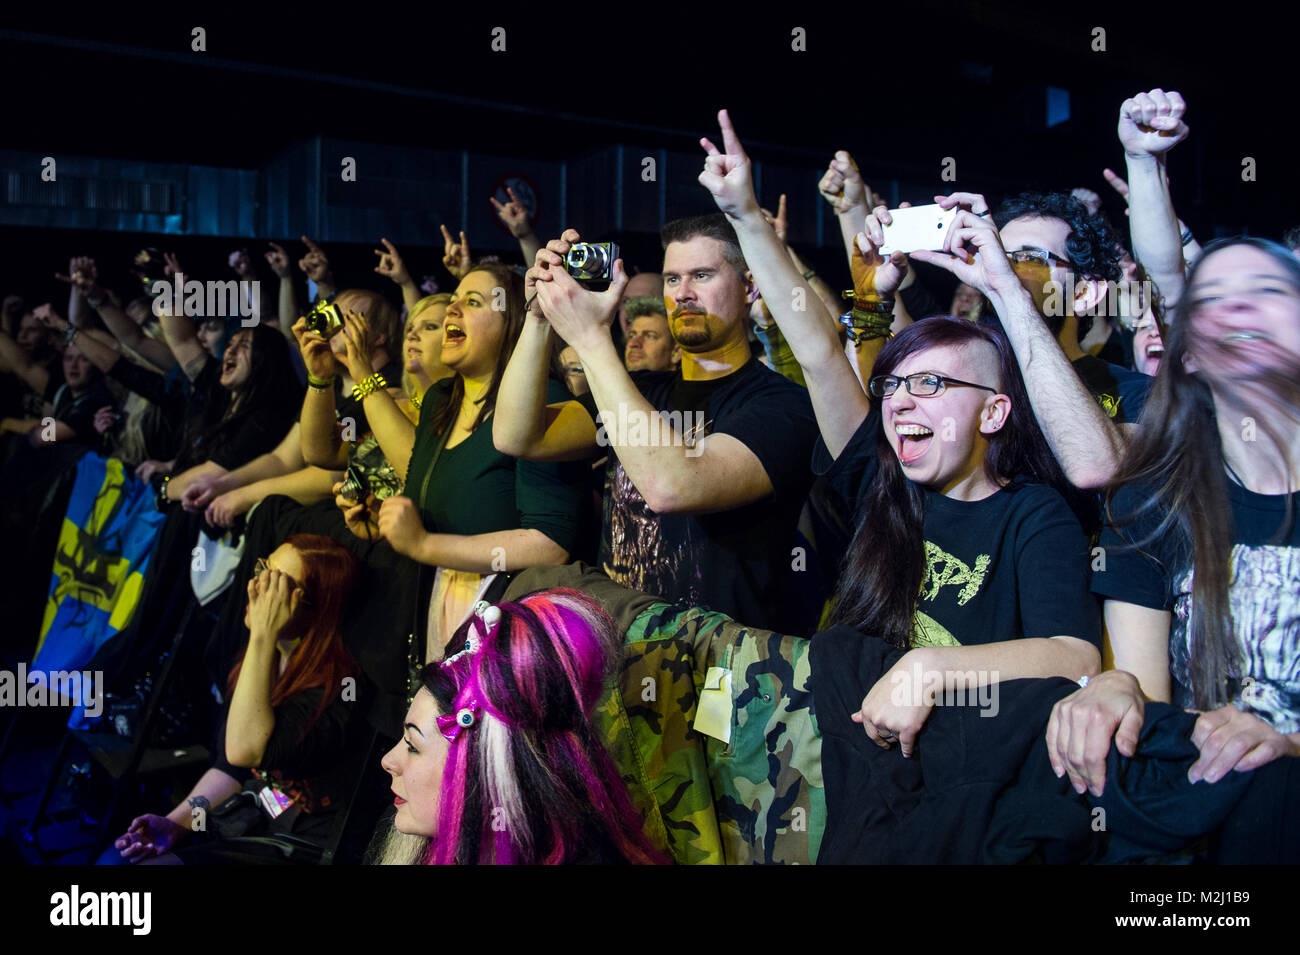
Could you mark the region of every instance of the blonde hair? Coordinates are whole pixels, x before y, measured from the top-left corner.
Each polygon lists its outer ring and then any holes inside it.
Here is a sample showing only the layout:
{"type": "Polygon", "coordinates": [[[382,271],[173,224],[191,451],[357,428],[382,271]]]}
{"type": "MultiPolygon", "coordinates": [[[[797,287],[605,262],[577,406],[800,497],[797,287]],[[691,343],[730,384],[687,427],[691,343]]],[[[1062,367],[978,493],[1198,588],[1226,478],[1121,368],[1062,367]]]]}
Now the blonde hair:
{"type": "MultiPolygon", "coordinates": [[[[425,296],[412,305],[407,316],[407,323],[411,322],[421,313],[428,308],[435,305],[449,305],[452,297],[450,293],[441,292],[425,296]]],[[[406,368],[403,362],[401,385],[403,391],[412,402],[420,400],[418,381],[406,368]]]]}

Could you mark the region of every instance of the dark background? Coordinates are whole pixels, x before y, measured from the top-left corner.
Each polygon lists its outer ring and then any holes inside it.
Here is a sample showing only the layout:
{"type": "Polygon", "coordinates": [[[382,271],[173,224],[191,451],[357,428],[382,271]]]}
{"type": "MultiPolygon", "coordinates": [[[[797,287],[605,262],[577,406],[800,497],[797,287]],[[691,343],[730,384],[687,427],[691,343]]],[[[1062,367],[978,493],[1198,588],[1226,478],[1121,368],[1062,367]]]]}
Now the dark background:
{"type": "MultiPolygon", "coordinates": [[[[1177,210],[1201,239],[1244,231],[1276,236],[1300,218],[1291,190],[1296,54],[1289,16],[1255,6],[1222,4],[1212,16],[1179,11],[1044,3],[912,2],[900,7],[848,4],[790,6],[779,16],[740,4],[671,7],[622,3],[530,7],[349,5],[311,8],[289,16],[250,6],[240,13],[156,13],[137,5],[89,16],[63,8],[4,12],[0,49],[5,88],[3,149],[253,169],[316,134],[391,147],[453,149],[536,160],[568,160],[619,143],[632,152],[699,153],[698,136],[717,138],[716,109],[726,105],[753,159],[808,170],[807,188],[790,196],[792,217],[810,221],[817,207],[816,175],[838,147],[851,150],[870,182],[890,199],[921,201],[959,187],[998,197],[1019,189],[1088,186],[1102,195],[1112,220],[1124,227],[1123,204],[1100,176],[1105,165],[1124,173],[1115,120],[1124,97],[1158,86],[1185,94],[1192,137],[1174,151],[1169,165],[1177,210]],[[1046,127],[1046,87],[1069,91],[1069,120],[1046,127]],[[206,28],[206,53],[189,50],[193,26],[206,28]],[[506,28],[507,52],[490,50],[494,26],[506,28]],[[943,157],[956,159],[956,182],[939,179],[943,157]],[[791,51],[791,29],[806,29],[806,52],[791,51]],[[1242,158],[1256,159],[1256,181],[1242,182],[1242,158]],[[1092,50],[1094,27],[1105,28],[1105,52],[1092,50]]],[[[4,227],[4,289],[21,291],[31,300],[67,294],[47,276],[79,251],[98,255],[111,282],[123,277],[128,254],[144,243],[179,249],[188,271],[216,274],[240,239],[147,237],[32,227],[4,227]]],[[[359,280],[376,279],[369,244],[330,245],[335,269],[359,280]]],[[[633,266],[657,268],[657,241],[649,228],[619,233],[633,266]]],[[[404,250],[413,274],[441,272],[434,231],[404,250]]],[[[830,215],[806,251],[816,265],[841,271],[830,215]]],[[[712,200],[690,177],[670,187],[676,205],[711,212],[712,200]]],[[[503,232],[470,232],[475,252],[497,251],[517,262],[518,249],[503,232]]]]}

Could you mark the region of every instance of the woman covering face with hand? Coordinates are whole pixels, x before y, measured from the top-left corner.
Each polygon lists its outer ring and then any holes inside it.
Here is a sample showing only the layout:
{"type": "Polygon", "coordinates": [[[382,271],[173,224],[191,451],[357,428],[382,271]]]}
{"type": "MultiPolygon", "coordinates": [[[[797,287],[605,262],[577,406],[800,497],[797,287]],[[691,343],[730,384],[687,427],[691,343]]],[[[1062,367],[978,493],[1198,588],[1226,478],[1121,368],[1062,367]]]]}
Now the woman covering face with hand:
{"type": "Polygon", "coordinates": [[[180,849],[178,861],[194,864],[245,861],[283,861],[284,853],[222,840],[231,819],[254,835],[287,833],[322,844],[335,811],[348,793],[352,716],[357,704],[342,692],[357,676],[357,667],[341,643],[340,623],[357,574],[358,564],[350,553],[328,538],[305,534],[292,537],[266,558],[249,584],[245,618],[249,643],[229,678],[230,705],[215,747],[216,759],[185,800],[166,816],[148,814],[136,818],[114,845],[126,861],[139,862],[180,849]],[[196,819],[203,819],[202,836],[194,831],[196,819]]]}

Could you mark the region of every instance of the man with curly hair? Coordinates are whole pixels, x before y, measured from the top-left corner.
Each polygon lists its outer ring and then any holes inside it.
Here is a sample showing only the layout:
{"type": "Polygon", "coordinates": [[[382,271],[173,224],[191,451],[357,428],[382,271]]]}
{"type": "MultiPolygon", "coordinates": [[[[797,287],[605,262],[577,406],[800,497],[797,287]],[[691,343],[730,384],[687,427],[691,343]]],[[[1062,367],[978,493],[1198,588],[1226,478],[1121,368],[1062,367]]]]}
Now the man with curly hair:
{"type": "Polygon", "coordinates": [[[1118,239],[1105,217],[1091,213],[1081,201],[1068,193],[1023,193],[1005,200],[993,215],[1004,246],[1020,279],[1078,376],[1109,417],[1122,426],[1136,422],[1153,379],[1088,354],[1080,346],[1094,321],[1086,313],[1107,300],[1108,283],[1121,279],[1118,239]]]}

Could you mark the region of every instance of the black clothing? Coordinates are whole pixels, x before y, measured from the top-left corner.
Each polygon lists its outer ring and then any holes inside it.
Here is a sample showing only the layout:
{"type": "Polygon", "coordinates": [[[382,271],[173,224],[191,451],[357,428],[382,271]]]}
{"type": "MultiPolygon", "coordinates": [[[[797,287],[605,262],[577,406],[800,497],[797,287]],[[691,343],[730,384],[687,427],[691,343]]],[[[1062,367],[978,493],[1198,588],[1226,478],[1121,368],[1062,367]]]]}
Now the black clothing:
{"type": "Polygon", "coordinates": [[[1154,379],[1148,376],[1088,355],[1084,355],[1072,362],[1072,367],[1108,416],[1118,423],[1135,423],[1140,416],[1154,379]]]}
{"type": "MultiPolygon", "coordinates": [[[[1233,531],[1231,560],[1234,571],[1229,596],[1242,672],[1233,675],[1234,705],[1265,720],[1282,734],[1300,731],[1300,492],[1290,496],[1290,524],[1286,523],[1288,503],[1287,495],[1259,495],[1228,479],[1228,493],[1233,531]]],[[[1148,540],[1163,518],[1161,509],[1135,516],[1138,508],[1153,498],[1150,488],[1128,484],[1116,493],[1109,507],[1114,522],[1104,529],[1100,542],[1107,563],[1093,575],[1091,590],[1104,598],[1172,612],[1170,635],[1170,671],[1173,678],[1173,703],[1189,708],[1195,703],[1190,674],[1190,620],[1193,609],[1190,553],[1180,553],[1170,533],[1148,540]]]]}
{"type": "Polygon", "coordinates": [[[1231,773],[1216,784],[1189,784],[1186,773],[1199,754],[1189,737],[1197,717],[1163,703],[1148,704],[1136,756],[1123,758],[1113,744],[1107,759],[1107,785],[1100,799],[1073,793],[1068,775],[1057,779],[1048,761],[1045,733],[1052,706],[1078,688],[1063,678],[1013,680],[1001,683],[987,706],[936,705],[919,735],[912,758],[878,747],[848,715],[860,708],[864,692],[887,672],[903,652],[847,627],[819,633],[811,643],[811,680],[821,734],[827,817],[818,864],[1111,863],[1165,861],[1170,854],[1201,850],[1201,861],[1216,863],[1293,864],[1300,859],[1300,827],[1292,810],[1300,796],[1300,759],[1282,757],[1250,773],[1231,773]]]}
{"type": "MultiPolygon", "coordinates": [[[[1085,534],[1064,499],[1051,487],[1016,480],[981,501],[959,501],[924,488],[926,569],[914,624],[913,646],[986,644],[1024,637],[1073,636],[1101,646],[1100,618],[1088,588],[1089,553],[1085,534]]],[[[833,461],[820,437],[814,450],[813,470],[825,479],[828,489],[847,503],[847,513],[857,513],[877,470],[875,440],[882,423],[878,407],[873,409],[838,458],[833,461]]]]}
{"type": "MultiPolygon", "coordinates": [[[[815,624],[795,611],[797,603],[787,596],[804,582],[792,567],[796,525],[813,480],[807,466],[817,426],[806,390],[754,360],[729,375],[708,381],[685,381],[679,372],[632,372],[631,379],[646,399],[661,414],[668,413],[689,444],[710,434],[727,434],[744,444],[758,458],[775,490],[769,497],[731,510],[699,515],[657,514],[649,508],[611,448],[606,473],[600,560],[604,572],[624,586],[671,600],[707,607],[764,627],[790,633],[809,633],[815,624]]],[[[600,422],[592,395],[579,399],[597,424],[600,443],[612,445],[606,429],[628,430],[624,439],[630,443],[650,431],[643,421],[600,422]]]]}

